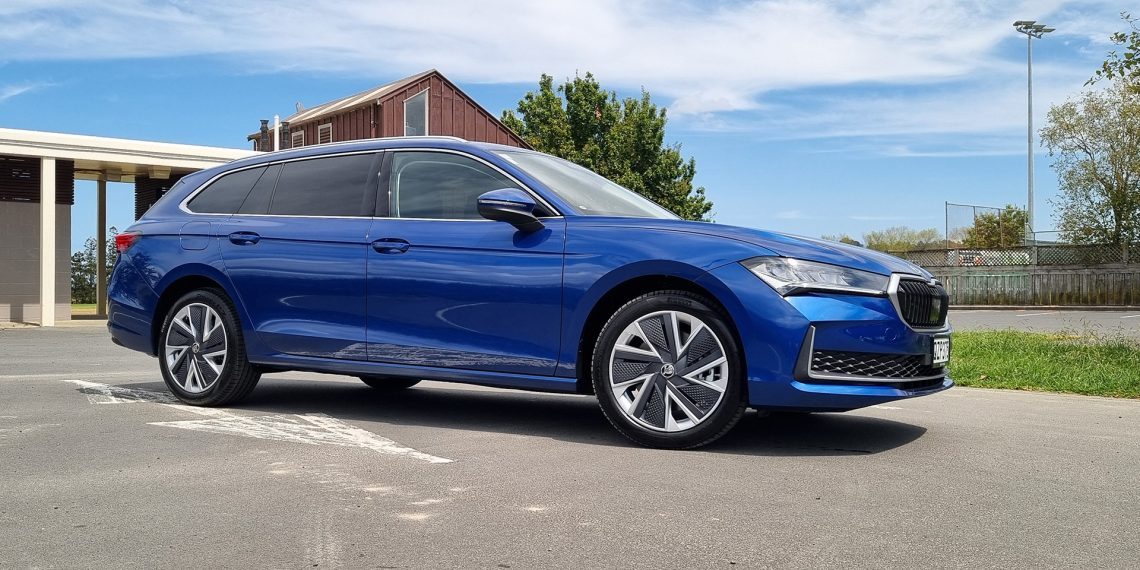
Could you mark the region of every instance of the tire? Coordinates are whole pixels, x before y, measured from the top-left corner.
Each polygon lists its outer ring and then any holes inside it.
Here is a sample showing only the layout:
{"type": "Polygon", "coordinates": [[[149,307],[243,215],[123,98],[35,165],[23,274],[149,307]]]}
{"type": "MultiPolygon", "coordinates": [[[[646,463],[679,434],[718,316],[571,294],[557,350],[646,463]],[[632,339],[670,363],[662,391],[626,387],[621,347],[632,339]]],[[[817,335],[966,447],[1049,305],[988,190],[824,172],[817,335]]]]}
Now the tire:
{"type": "Polygon", "coordinates": [[[384,392],[394,392],[403,390],[409,388],[417,384],[422,380],[416,379],[412,379],[390,376],[377,376],[359,376],[359,379],[369,386],[377,390],[384,392]]]}
{"type": "Polygon", "coordinates": [[[745,371],[739,347],[725,314],[704,297],[686,291],[659,291],[639,296],[618,309],[601,329],[592,353],[591,374],[593,386],[603,413],[618,431],[634,442],[651,447],[674,449],[690,449],[711,443],[725,434],[736,424],[745,411],[744,384],[745,371]]]}
{"type": "Polygon", "coordinates": [[[165,317],[159,338],[159,361],[161,373],[169,390],[181,401],[195,406],[220,406],[234,403],[248,396],[260,379],[261,372],[248,361],[241,329],[232,304],[220,290],[203,289],[190,292],[175,302],[165,317]]]}

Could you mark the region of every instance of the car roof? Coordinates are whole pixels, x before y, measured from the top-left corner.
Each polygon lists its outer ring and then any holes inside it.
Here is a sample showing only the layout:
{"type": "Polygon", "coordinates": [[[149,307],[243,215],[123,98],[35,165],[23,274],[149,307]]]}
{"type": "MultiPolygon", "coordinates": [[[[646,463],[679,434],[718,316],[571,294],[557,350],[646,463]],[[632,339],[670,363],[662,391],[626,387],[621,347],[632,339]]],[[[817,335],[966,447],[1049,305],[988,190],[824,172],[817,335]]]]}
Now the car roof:
{"type": "Polygon", "coordinates": [[[531,153],[536,151],[516,147],[492,143],[468,141],[457,137],[435,136],[415,136],[366,139],[306,146],[299,148],[268,152],[236,160],[226,164],[227,168],[238,167],[289,159],[320,156],[328,154],[358,151],[425,148],[459,150],[510,151],[531,153]]]}

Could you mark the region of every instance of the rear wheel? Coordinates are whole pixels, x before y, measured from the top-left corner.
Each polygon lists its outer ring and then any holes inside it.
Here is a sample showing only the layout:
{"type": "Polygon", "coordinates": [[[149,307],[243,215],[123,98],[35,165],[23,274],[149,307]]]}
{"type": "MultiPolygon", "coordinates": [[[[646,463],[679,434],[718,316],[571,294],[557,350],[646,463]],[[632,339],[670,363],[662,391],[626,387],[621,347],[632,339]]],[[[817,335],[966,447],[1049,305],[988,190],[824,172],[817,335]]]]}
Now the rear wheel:
{"type": "Polygon", "coordinates": [[[247,359],[241,330],[230,302],[218,291],[205,289],[188,293],[176,301],[166,316],[160,335],[159,364],[164,381],[174,395],[187,404],[205,406],[218,406],[233,403],[247,396],[260,380],[260,372],[247,359]]]}
{"type": "Polygon", "coordinates": [[[618,309],[603,327],[593,351],[592,380],[603,412],[616,429],[631,440],[646,446],[678,449],[693,448],[710,443],[727,433],[744,413],[743,384],[744,371],[740,351],[724,314],[705,298],[685,291],[660,291],[640,296],[618,309]]]}
{"type": "Polygon", "coordinates": [[[418,384],[421,380],[389,376],[374,376],[359,376],[360,380],[372,388],[385,392],[393,392],[406,389],[418,384]]]}

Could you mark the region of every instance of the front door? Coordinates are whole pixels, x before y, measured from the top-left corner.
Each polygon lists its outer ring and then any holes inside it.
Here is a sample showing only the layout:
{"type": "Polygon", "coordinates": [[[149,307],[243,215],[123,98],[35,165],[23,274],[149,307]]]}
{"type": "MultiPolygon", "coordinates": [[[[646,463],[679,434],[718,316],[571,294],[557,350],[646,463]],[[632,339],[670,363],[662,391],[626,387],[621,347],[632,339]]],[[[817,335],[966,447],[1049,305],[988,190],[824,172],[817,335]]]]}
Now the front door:
{"type": "Polygon", "coordinates": [[[506,223],[482,219],[476,211],[477,196],[491,190],[520,186],[497,169],[473,157],[447,152],[403,151],[391,153],[386,217],[378,217],[371,228],[368,258],[368,356],[371,361],[538,375],[554,375],[560,340],[561,297],[565,226],[562,217],[544,218],[544,229],[526,234],[506,223]]]}

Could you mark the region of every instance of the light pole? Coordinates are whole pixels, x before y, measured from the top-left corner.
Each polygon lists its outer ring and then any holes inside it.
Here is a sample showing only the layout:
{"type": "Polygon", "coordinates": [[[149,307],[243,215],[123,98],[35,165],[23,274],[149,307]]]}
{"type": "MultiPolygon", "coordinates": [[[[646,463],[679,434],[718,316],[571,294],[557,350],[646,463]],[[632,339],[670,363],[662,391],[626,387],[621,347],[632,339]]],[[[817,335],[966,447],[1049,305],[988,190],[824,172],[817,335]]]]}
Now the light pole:
{"type": "Polygon", "coordinates": [[[1040,39],[1045,34],[1056,30],[1034,21],[1018,20],[1013,23],[1016,31],[1025,34],[1027,38],[1028,95],[1028,132],[1027,136],[1028,148],[1028,193],[1026,239],[1028,243],[1035,238],[1033,233],[1034,223],[1034,191],[1033,126],[1032,105],[1033,101],[1032,90],[1032,38],[1040,39]]]}

